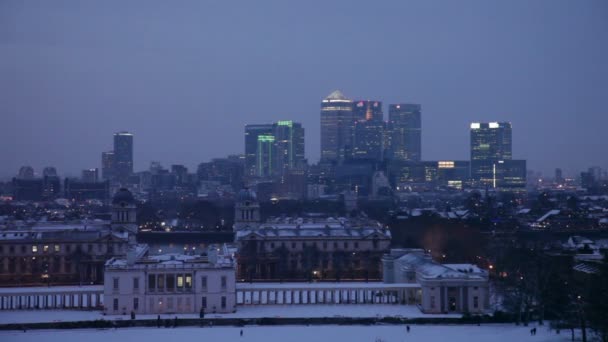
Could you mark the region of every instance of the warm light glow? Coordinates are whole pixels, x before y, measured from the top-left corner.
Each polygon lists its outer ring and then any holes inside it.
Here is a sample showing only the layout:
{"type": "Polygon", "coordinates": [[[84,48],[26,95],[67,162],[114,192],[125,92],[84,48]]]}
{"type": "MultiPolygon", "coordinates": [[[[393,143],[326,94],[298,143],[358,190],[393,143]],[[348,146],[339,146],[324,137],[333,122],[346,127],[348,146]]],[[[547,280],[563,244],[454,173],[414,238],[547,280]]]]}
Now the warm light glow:
{"type": "Polygon", "coordinates": [[[490,122],[489,124],[489,128],[499,128],[500,126],[498,122],[490,122]]]}
{"type": "Polygon", "coordinates": [[[473,129],[480,129],[480,123],[471,123],[470,128],[473,129]]]}

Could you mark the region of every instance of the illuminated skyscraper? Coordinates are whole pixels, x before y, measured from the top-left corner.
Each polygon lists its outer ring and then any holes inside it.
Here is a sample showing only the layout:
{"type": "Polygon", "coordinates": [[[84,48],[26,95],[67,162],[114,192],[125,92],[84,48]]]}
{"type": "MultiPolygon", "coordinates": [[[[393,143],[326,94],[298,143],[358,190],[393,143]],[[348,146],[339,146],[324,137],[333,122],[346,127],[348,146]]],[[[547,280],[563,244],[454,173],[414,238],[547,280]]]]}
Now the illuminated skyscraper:
{"type": "Polygon", "coordinates": [[[391,133],[389,155],[390,158],[398,160],[417,161],[421,161],[421,105],[417,104],[391,104],[389,107],[389,130],[391,133]]]}
{"type": "Polygon", "coordinates": [[[114,176],[118,182],[126,183],[128,179],[133,173],[133,134],[126,132],[119,132],[114,134],[114,176]]]}
{"type": "Polygon", "coordinates": [[[248,177],[256,176],[258,174],[257,163],[258,139],[259,135],[264,135],[268,136],[273,134],[273,124],[251,124],[245,126],[245,176],[248,177]]]}
{"type": "Polygon", "coordinates": [[[304,129],[300,123],[289,121],[278,121],[274,126],[275,147],[276,151],[275,155],[275,159],[273,167],[273,174],[278,175],[283,175],[288,170],[292,170],[296,168],[302,168],[305,162],[304,129]]]}
{"type": "Polygon", "coordinates": [[[489,123],[471,123],[470,128],[471,164],[471,176],[472,180],[485,185],[493,185],[495,182],[496,168],[495,164],[499,161],[512,160],[512,128],[510,123],[506,122],[491,122],[489,123]]]}
{"type": "Polygon", "coordinates": [[[256,161],[256,177],[268,177],[272,175],[273,165],[273,161],[275,150],[275,137],[272,135],[259,135],[257,138],[256,161]]]}
{"type": "Polygon", "coordinates": [[[335,161],[341,163],[352,155],[352,137],[355,123],[355,119],[353,115],[353,102],[345,97],[339,90],[336,90],[321,102],[321,160],[327,162],[335,161]]]}
{"type": "Polygon", "coordinates": [[[383,155],[383,134],[384,126],[382,108],[382,103],[379,101],[355,101],[353,109],[353,114],[356,119],[353,137],[353,158],[360,159],[381,160],[383,155]]]}

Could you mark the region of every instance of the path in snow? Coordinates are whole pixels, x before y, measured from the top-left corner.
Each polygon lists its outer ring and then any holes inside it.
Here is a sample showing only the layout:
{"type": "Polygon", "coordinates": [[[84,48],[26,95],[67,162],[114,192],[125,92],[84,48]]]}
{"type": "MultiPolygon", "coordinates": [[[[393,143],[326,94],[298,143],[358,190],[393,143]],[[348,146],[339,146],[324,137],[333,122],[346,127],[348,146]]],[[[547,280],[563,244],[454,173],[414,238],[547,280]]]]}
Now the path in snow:
{"type": "MultiPolygon", "coordinates": [[[[458,314],[442,315],[430,315],[421,313],[417,307],[404,305],[373,305],[369,304],[361,305],[345,304],[343,305],[283,305],[243,306],[238,308],[236,313],[226,314],[206,314],[206,318],[248,318],[271,317],[333,317],[337,316],[352,317],[381,317],[388,316],[393,317],[398,316],[410,318],[421,317],[431,318],[436,317],[462,317],[458,314]]],[[[103,316],[100,311],[58,310],[16,310],[12,311],[0,311],[0,324],[17,323],[29,323],[63,321],[80,321],[102,319],[108,320],[112,319],[129,320],[131,316],[125,315],[103,316]]],[[[198,314],[179,314],[179,318],[199,318],[198,314]]],[[[157,315],[137,315],[137,319],[156,319],[157,315]]],[[[160,315],[164,318],[172,318],[177,315],[160,315]]]]}
{"type": "Polygon", "coordinates": [[[289,326],[272,327],[248,326],[242,328],[232,327],[194,328],[190,327],[178,328],[126,328],[114,330],[55,330],[16,332],[0,332],[0,340],[4,342],[57,342],[82,342],[135,341],[156,342],[179,341],[231,341],[254,342],[319,342],[326,341],[337,342],[341,341],[348,342],[404,342],[411,341],[432,342],[436,341],[457,342],[493,341],[500,342],[526,341],[545,342],[569,341],[570,332],[563,332],[561,336],[540,327],[536,336],[530,336],[530,327],[503,325],[462,326],[412,325],[410,334],[406,333],[404,326],[289,326]],[[241,328],[244,334],[240,337],[241,328]]]}

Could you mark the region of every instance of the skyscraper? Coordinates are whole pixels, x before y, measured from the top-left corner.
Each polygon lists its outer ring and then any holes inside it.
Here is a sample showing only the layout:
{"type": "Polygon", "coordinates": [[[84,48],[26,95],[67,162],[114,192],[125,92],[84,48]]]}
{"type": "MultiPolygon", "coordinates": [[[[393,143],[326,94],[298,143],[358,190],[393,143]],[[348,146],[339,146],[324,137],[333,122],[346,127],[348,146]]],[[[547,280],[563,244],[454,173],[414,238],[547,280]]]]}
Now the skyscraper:
{"type": "Polygon", "coordinates": [[[512,128],[510,123],[506,122],[501,122],[477,123],[470,124],[471,167],[471,177],[473,181],[480,182],[480,184],[491,185],[495,183],[496,168],[495,164],[499,161],[512,160],[512,128]]]}
{"type": "Polygon", "coordinates": [[[273,173],[276,175],[282,175],[288,170],[292,170],[296,168],[302,168],[305,162],[304,129],[300,123],[285,120],[283,121],[279,121],[273,125],[274,127],[275,146],[276,152],[274,155],[275,159],[273,167],[273,173]]]}
{"type": "Polygon", "coordinates": [[[112,180],[114,177],[114,152],[112,151],[108,151],[106,152],[102,152],[101,162],[102,166],[102,179],[105,180],[112,180]]]}
{"type": "Polygon", "coordinates": [[[355,101],[353,109],[353,114],[356,120],[354,128],[353,141],[353,158],[358,159],[381,160],[383,155],[383,136],[384,126],[382,108],[382,103],[379,101],[355,101]]]}
{"type": "Polygon", "coordinates": [[[122,183],[126,183],[128,179],[133,173],[133,134],[126,132],[119,132],[114,134],[114,176],[116,180],[122,183]]]}
{"type": "Polygon", "coordinates": [[[256,177],[268,177],[272,175],[274,154],[275,152],[275,139],[274,135],[259,135],[258,138],[256,153],[256,177]]]}
{"type": "Polygon", "coordinates": [[[340,163],[349,158],[352,153],[352,138],[355,121],[353,114],[353,102],[345,97],[339,90],[336,90],[321,102],[321,160],[327,162],[335,161],[340,163]]]}
{"type": "Polygon", "coordinates": [[[390,158],[399,160],[416,161],[421,161],[421,105],[417,104],[391,104],[389,107],[389,130],[391,133],[391,146],[389,150],[390,158]]]}
{"type": "Polygon", "coordinates": [[[256,176],[258,174],[257,163],[258,137],[262,135],[268,136],[273,134],[273,124],[251,124],[245,126],[245,176],[248,177],[256,176]]]}

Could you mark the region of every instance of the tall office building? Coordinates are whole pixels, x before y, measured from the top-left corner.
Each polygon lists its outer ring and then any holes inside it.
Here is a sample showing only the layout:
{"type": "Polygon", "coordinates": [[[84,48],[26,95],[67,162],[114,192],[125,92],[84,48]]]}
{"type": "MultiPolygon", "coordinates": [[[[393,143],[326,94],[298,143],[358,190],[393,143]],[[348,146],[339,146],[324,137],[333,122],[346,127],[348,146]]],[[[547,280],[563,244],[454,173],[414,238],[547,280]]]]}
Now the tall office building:
{"type": "Polygon", "coordinates": [[[382,103],[379,101],[355,101],[353,109],[353,114],[356,120],[354,128],[353,139],[353,158],[358,159],[381,160],[383,155],[383,136],[384,126],[382,108],[382,103]]]}
{"type": "Polygon", "coordinates": [[[280,176],[291,170],[300,169],[305,165],[304,129],[300,123],[285,120],[270,124],[263,124],[247,125],[245,129],[245,134],[246,176],[264,177],[280,176]]]}
{"type": "Polygon", "coordinates": [[[333,161],[341,163],[352,155],[352,138],[355,121],[353,115],[353,102],[345,97],[339,90],[336,90],[321,102],[321,160],[325,162],[331,162],[333,161]]]}
{"type": "Polygon", "coordinates": [[[258,174],[257,163],[258,137],[263,135],[268,136],[273,134],[273,124],[251,124],[245,126],[245,176],[248,177],[256,176],[258,174]]]}
{"type": "Polygon", "coordinates": [[[128,179],[133,173],[133,134],[126,132],[119,132],[114,134],[114,176],[118,182],[126,183],[128,179]]]}
{"type": "Polygon", "coordinates": [[[90,168],[92,169],[88,169],[82,170],[81,178],[82,182],[87,183],[96,183],[99,181],[98,176],[98,169],[96,168],[90,168]]]}
{"type": "Polygon", "coordinates": [[[305,160],[304,129],[300,123],[285,120],[283,121],[279,121],[273,125],[274,131],[276,153],[274,154],[275,158],[273,172],[276,175],[283,175],[286,171],[304,167],[305,160]]]}
{"type": "Polygon", "coordinates": [[[104,181],[107,180],[112,180],[114,177],[114,152],[112,151],[108,151],[106,152],[102,152],[101,163],[102,174],[102,178],[104,181]]]}
{"type": "Polygon", "coordinates": [[[421,105],[417,104],[391,104],[389,107],[389,129],[391,133],[389,155],[390,158],[398,160],[417,161],[421,161],[421,105]]]}
{"type": "Polygon", "coordinates": [[[257,140],[256,157],[256,177],[268,177],[272,175],[274,154],[275,152],[275,137],[272,135],[259,135],[257,140]]]}
{"type": "Polygon", "coordinates": [[[512,160],[512,128],[510,123],[506,122],[497,122],[481,123],[475,122],[470,125],[470,130],[471,176],[472,180],[478,182],[483,185],[495,185],[496,165],[498,161],[512,160]]]}

